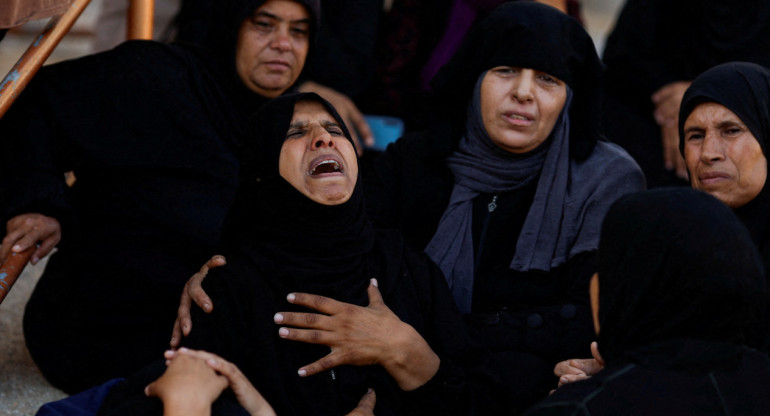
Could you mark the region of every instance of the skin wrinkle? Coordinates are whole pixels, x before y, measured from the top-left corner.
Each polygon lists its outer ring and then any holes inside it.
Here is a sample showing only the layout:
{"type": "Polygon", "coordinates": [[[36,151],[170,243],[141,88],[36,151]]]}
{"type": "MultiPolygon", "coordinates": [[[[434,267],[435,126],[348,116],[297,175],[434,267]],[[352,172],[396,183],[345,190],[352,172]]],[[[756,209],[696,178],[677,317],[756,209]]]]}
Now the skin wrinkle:
{"type": "Polygon", "coordinates": [[[544,72],[527,68],[505,67],[495,67],[487,72],[481,84],[481,112],[485,128],[492,141],[503,150],[513,153],[525,153],[534,149],[547,139],[557,120],[566,101],[566,86],[564,82],[544,72]],[[521,125],[511,119],[510,114],[524,115],[529,121],[521,120],[521,125]]]}
{"type": "Polygon", "coordinates": [[[758,196],[765,184],[767,173],[767,162],[759,142],[738,116],[721,104],[707,102],[697,106],[686,119],[684,126],[684,155],[688,170],[691,175],[691,184],[693,188],[704,191],[716,197],[733,209],[744,205],[758,196]]]}
{"type": "Polygon", "coordinates": [[[279,170],[282,177],[303,194],[315,202],[326,205],[335,205],[343,203],[351,197],[357,181],[358,171],[355,149],[352,144],[344,135],[339,125],[332,116],[319,102],[301,101],[295,105],[295,111],[287,133],[287,138],[282,147],[279,159],[279,170]],[[308,175],[315,160],[325,155],[341,160],[341,171],[316,175],[308,175]]]}
{"type": "Polygon", "coordinates": [[[300,75],[309,50],[310,15],[304,5],[288,0],[269,0],[258,8],[254,16],[245,20],[240,26],[236,51],[236,72],[246,87],[264,97],[274,98],[283,93],[287,86],[292,85],[300,75]]]}

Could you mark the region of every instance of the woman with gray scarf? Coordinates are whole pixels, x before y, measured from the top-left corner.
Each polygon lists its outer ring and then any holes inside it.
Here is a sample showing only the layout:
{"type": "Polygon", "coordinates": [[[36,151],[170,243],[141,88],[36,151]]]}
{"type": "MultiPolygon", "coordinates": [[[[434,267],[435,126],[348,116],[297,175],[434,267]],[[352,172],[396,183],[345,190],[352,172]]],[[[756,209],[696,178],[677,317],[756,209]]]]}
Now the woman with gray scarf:
{"type": "Polygon", "coordinates": [[[593,337],[588,299],[588,280],[595,270],[601,220],[611,204],[620,196],[644,188],[644,177],[635,162],[617,146],[601,141],[599,88],[603,69],[590,38],[577,21],[546,6],[530,3],[504,4],[489,16],[433,81],[436,98],[436,119],[430,131],[406,136],[388,148],[365,176],[367,199],[377,226],[399,228],[410,243],[423,250],[441,267],[472,335],[492,351],[511,353],[512,373],[527,364],[527,377],[539,379],[542,391],[556,386],[552,365],[586,349],[593,337]]]}
{"type": "MultiPolygon", "coordinates": [[[[576,20],[548,6],[532,3],[506,3],[495,10],[467,39],[452,61],[434,78],[435,114],[430,131],[406,136],[391,145],[363,174],[368,212],[376,227],[399,229],[410,245],[424,251],[442,269],[471,336],[493,353],[512,383],[518,383],[516,402],[523,407],[543,398],[558,383],[552,369],[558,361],[587,354],[593,334],[588,297],[588,282],[595,269],[601,221],[610,206],[619,196],[644,189],[644,178],[637,164],[619,147],[600,140],[600,91],[602,67],[590,37],[576,20]]],[[[182,313],[178,321],[189,329],[189,320],[182,313]]],[[[195,300],[198,305],[212,302],[202,297],[195,300]]]]}

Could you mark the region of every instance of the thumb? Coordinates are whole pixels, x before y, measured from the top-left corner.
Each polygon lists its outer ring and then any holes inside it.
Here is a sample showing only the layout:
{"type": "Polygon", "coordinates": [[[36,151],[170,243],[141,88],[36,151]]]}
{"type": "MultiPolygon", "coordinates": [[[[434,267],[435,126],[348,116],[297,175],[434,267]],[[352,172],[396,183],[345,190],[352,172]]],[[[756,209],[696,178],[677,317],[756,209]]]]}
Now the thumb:
{"type": "Polygon", "coordinates": [[[599,344],[595,341],[591,343],[591,350],[593,358],[602,366],[606,365],[599,351],[598,345],[599,344]]]}
{"type": "Polygon", "coordinates": [[[369,298],[369,306],[384,305],[384,301],[378,288],[378,283],[376,278],[370,278],[370,284],[367,289],[367,293],[369,298]]]}

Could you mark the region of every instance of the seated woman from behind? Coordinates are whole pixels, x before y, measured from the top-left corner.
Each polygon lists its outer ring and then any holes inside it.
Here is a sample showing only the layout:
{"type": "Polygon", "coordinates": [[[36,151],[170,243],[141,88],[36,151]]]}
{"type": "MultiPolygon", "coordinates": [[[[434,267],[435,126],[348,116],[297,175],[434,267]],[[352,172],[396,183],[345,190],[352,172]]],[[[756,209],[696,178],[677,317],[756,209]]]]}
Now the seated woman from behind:
{"type": "Polygon", "coordinates": [[[689,189],[663,189],[622,197],[610,210],[603,224],[599,253],[599,270],[591,285],[592,308],[605,368],[589,379],[561,387],[547,400],[531,409],[526,415],[650,415],[654,414],[743,415],[767,415],[770,411],[770,360],[764,353],[746,346],[755,339],[760,314],[765,310],[767,290],[760,259],[745,228],[726,206],[711,196],[689,189]]]}
{"type": "MultiPolygon", "coordinates": [[[[680,151],[684,157],[692,187],[710,194],[729,206],[748,229],[764,263],[765,276],[770,276],[770,192],[767,179],[767,142],[770,138],[770,70],[752,63],[734,62],[716,66],[697,77],[685,94],[679,114],[680,151]]],[[[556,366],[555,372],[560,378],[560,384],[578,380],[593,374],[601,368],[601,363],[594,359],[565,361],[556,366]]],[[[764,338],[758,340],[756,347],[770,351],[770,326],[764,324],[765,332],[764,338]]]]}
{"type": "MultiPolygon", "coordinates": [[[[467,346],[463,323],[440,271],[423,254],[407,250],[397,231],[374,231],[366,214],[355,152],[348,130],[332,107],[315,94],[300,94],[273,99],[260,113],[257,123],[262,140],[244,171],[244,180],[226,226],[228,265],[213,269],[203,285],[217,305],[210,315],[196,309],[195,330],[185,341],[185,346],[212,352],[235,364],[280,415],[344,414],[354,408],[370,387],[377,392],[377,415],[418,414],[497,414],[511,408],[507,402],[516,396],[500,366],[489,362],[490,356],[467,346]],[[310,306],[324,315],[307,313],[310,306]],[[297,324],[311,328],[298,330],[297,324]]],[[[164,370],[160,362],[113,390],[102,407],[101,415],[161,413],[161,401],[143,396],[143,388],[164,370]]]]}

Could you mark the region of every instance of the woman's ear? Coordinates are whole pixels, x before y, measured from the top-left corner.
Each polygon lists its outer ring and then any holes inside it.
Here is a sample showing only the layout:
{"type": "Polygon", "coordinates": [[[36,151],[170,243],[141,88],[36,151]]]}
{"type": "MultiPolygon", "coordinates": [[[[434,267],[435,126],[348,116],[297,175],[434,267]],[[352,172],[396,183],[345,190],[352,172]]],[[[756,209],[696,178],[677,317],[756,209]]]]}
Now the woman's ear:
{"type": "Polygon", "coordinates": [[[598,273],[594,273],[590,280],[589,289],[590,302],[594,327],[596,334],[598,335],[600,330],[599,317],[599,277],[598,273]]]}

